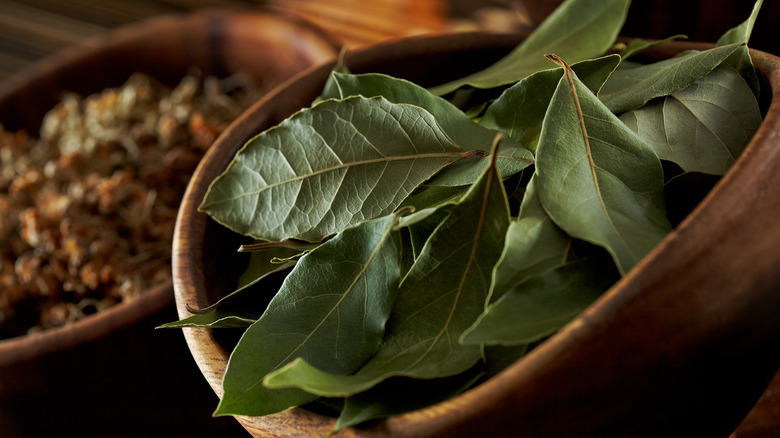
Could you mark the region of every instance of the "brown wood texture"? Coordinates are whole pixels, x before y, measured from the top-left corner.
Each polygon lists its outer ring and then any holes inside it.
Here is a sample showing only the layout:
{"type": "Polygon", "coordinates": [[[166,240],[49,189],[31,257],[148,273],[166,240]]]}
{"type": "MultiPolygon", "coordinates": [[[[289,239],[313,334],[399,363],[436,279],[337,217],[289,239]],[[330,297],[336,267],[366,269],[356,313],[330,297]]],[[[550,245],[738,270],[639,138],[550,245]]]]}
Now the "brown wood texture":
{"type": "MultiPolygon", "coordinates": [[[[754,50],[753,55],[764,82],[764,101],[771,102],[764,123],[736,165],[692,214],[639,265],[589,309],[540,347],[493,379],[448,402],[338,434],[343,437],[504,436],[587,437],[728,436],[746,416],[780,366],[780,352],[776,347],[780,338],[780,275],[780,221],[780,175],[775,170],[780,164],[780,59],[754,50]]],[[[297,78],[255,105],[224,134],[197,169],[180,210],[174,246],[175,289],[180,317],[189,316],[185,306],[204,306],[232,289],[230,270],[241,270],[242,259],[229,257],[241,239],[195,211],[211,180],[218,175],[248,138],[288,116],[318,95],[330,68],[326,65],[297,78]]],[[[518,35],[464,34],[387,43],[347,55],[347,64],[352,72],[378,71],[415,81],[424,86],[442,83],[488,64],[510,50],[522,37],[518,35]]],[[[296,408],[269,417],[238,419],[253,436],[318,436],[329,431],[334,419],[296,408]]],[[[221,383],[232,340],[215,338],[218,331],[185,328],[185,336],[194,357],[216,394],[221,394],[221,383]]],[[[701,45],[680,42],[655,53],[659,56],[701,45]]]]}
{"type": "MultiPolygon", "coordinates": [[[[189,395],[186,385],[198,384],[190,379],[180,379],[195,369],[179,333],[160,333],[154,326],[176,319],[172,283],[168,282],[145,292],[135,301],[118,305],[65,327],[48,330],[37,335],[0,340],[0,436],[57,436],[57,431],[68,430],[83,436],[109,432],[111,423],[126,420],[132,422],[124,429],[129,434],[137,434],[145,426],[162,428],[158,432],[198,430],[176,418],[175,391],[189,395]],[[35,412],[51,412],[50,422],[35,419],[35,412]],[[155,390],[167,396],[155,398],[155,390]]],[[[305,68],[335,58],[338,47],[318,29],[297,19],[277,13],[244,14],[213,11],[209,12],[159,17],[123,27],[107,35],[90,38],[36,64],[0,83],[0,123],[10,130],[24,129],[35,134],[43,116],[60,98],[65,90],[85,95],[121,85],[135,72],[144,72],[173,86],[195,66],[205,74],[222,76],[237,72],[249,72],[258,82],[275,86],[305,68]]],[[[181,404],[201,411],[204,420],[190,421],[191,425],[218,432],[208,425],[225,423],[210,419],[212,393],[196,392],[199,402],[186,398],[181,404]]]]}

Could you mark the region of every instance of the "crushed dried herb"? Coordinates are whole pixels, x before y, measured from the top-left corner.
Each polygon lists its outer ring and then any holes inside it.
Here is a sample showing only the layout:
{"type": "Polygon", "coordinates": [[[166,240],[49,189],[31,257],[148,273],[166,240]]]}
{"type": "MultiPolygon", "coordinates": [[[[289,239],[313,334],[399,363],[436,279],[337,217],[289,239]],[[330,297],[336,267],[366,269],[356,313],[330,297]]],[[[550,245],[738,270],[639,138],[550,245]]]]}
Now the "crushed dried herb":
{"type": "Polygon", "coordinates": [[[119,303],[132,301],[146,289],[170,280],[170,250],[176,212],[190,175],[211,143],[260,92],[242,75],[221,79],[188,75],[174,88],[167,87],[147,75],[134,73],[123,86],[85,97],[69,93],[44,117],[39,140],[24,133],[0,131],[0,213],[0,338],[13,337],[62,326],[119,303]]]}

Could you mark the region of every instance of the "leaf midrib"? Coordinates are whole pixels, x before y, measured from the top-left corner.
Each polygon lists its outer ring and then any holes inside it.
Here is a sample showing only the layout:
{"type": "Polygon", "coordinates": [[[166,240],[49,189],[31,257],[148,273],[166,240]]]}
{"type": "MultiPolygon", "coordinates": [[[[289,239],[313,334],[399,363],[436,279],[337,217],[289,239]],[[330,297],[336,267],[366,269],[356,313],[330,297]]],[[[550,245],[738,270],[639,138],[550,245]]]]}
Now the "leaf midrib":
{"type": "Polygon", "coordinates": [[[309,173],[269,184],[258,190],[248,192],[244,192],[232,197],[222,199],[208,205],[216,205],[222,203],[235,201],[242,198],[250,196],[256,196],[268,190],[287,184],[313,177],[319,175],[344,169],[348,169],[359,166],[408,160],[415,161],[421,159],[430,159],[451,157],[454,158],[467,158],[482,151],[469,151],[421,154],[408,156],[395,156],[350,162],[322,169],[309,173]]]}
{"type": "Polygon", "coordinates": [[[630,247],[614,223],[602,195],[598,176],[596,171],[597,167],[594,161],[582,109],[574,81],[571,75],[572,72],[570,67],[564,63],[563,69],[573,95],[576,110],[583,137],[583,141],[585,145],[588,161],[598,200],[607,222],[614,233],[620,240],[633,259],[636,260],[636,256],[632,252],[630,247]]]}
{"type": "MultiPolygon", "coordinates": [[[[442,328],[429,344],[427,349],[412,363],[402,371],[407,372],[419,364],[425,358],[430,354],[433,349],[439,342],[448,330],[453,318],[464,289],[466,280],[476,259],[476,254],[484,224],[487,210],[489,197],[493,186],[493,177],[487,179],[480,210],[480,214],[478,219],[473,241],[465,269],[458,286],[453,304],[451,306],[450,311],[442,328]]],[[[490,164],[495,170],[495,162],[490,164]]]]}
{"type": "MultiPolygon", "coordinates": [[[[376,256],[386,240],[389,234],[393,229],[393,224],[386,228],[377,245],[373,248],[371,253],[359,272],[355,277],[350,285],[337,302],[319,322],[316,327],[311,330],[304,338],[286,357],[278,362],[269,372],[269,373],[278,369],[289,362],[289,360],[296,352],[302,348],[330,317],[352,291],[359,280],[365,273],[371,263],[376,256]]],[[[239,396],[235,398],[236,403],[249,393],[256,387],[263,383],[265,375],[252,384],[239,396]]]]}

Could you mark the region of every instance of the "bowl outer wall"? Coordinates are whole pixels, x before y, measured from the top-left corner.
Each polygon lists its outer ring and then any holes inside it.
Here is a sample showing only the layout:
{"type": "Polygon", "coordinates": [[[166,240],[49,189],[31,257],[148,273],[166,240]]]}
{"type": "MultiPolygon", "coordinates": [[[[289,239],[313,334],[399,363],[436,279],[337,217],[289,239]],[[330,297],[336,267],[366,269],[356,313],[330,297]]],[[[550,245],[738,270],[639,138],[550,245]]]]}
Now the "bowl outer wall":
{"type": "MultiPolygon", "coordinates": [[[[491,380],[445,403],[361,427],[345,430],[340,436],[586,436],[728,435],[756,402],[780,363],[780,355],[775,347],[780,336],[780,294],[776,293],[780,283],[780,224],[775,219],[780,211],[780,178],[773,171],[780,163],[780,67],[775,56],[752,51],[772,104],[760,129],[732,170],[668,238],[596,303],[544,344],[491,380]]],[[[188,316],[186,305],[203,306],[215,299],[203,292],[232,290],[211,273],[237,264],[234,260],[215,262],[211,251],[230,254],[240,240],[196,210],[211,180],[225,169],[237,150],[251,137],[287,117],[319,95],[330,68],[326,65],[301,74],[252,107],[223,134],[195,172],[179,214],[174,245],[174,280],[180,318],[188,316]]],[[[523,36],[479,33],[417,38],[380,45],[347,55],[346,62],[352,72],[383,72],[430,86],[478,69],[508,52],[523,36]]],[[[308,436],[326,433],[334,420],[297,408],[272,416],[238,418],[249,432],[257,436],[308,436]]],[[[207,380],[218,395],[222,395],[221,380],[229,354],[208,329],[184,329],[188,345],[207,380]]],[[[695,43],[674,43],[656,51],[657,57],[704,45],[695,43]]]]}
{"type": "MultiPolygon", "coordinates": [[[[34,336],[24,336],[0,341],[0,435],[43,436],[73,425],[75,431],[104,433],[116,426],[120,415],[128,433],[143,425],[163,427],[157,431],[163,434],[168,426],[186,434],[179,421],[171,421],[169,404],[162,402],[173,395],[150,400],[150,395],[187,382],[187,373],[175,368],[191,365],[191,359],[180,363],[173,355],[180,343],[179,333],[154,331],[154,326],[175,319],[173,288],[170,281],[143,292],[135,301],[117,305],[65,327],[51,329],[34,336]],[[30,416],[41,411],[49,412],[46,422],[31,420],[30,416]],[[80,394],[79,404],[72,404],[72,394],[80,394]],[[145,402],[154,412],[137,408],[145,402]],[[84,411],[91,411],[89,421],[83,418],[84,411]]],[[[86,95],[122,85],[133,72],[144,72],[173,87],[195,66],[205,75],[225,76],[239,71],[247,73],[263,85],[274,86],[307,67],[335,58],[338,46],[311,25],[275,13],[209,10],[194,13],[157,17],[122,27],[68,48],[31,66],[0,83],[0,122],[8,131],[23,130],[36,135],[44,114],[58,102],[65,90],[86,95]]],[[[208,430],[207,422],[191,421],[193,428],[202,425],[208,430]]],[[[194,408],[196,404],[185,401],[180,405],[194,408]]]]}

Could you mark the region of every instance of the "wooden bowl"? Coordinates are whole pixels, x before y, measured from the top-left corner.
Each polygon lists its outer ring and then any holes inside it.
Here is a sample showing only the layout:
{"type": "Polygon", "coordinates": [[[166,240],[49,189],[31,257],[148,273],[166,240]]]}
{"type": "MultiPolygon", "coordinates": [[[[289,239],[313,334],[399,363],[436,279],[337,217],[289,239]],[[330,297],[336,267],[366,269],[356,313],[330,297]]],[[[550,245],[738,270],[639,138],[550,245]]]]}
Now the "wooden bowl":
{"type": "MultiPolygon", "coordinates": [[[[754,50],[752,54],[763,81],[765,120],[742,157],[701,204],[647,258],[586,311],[558,333],[497,376],[458,397],[435,406],[343,431],[338,437],[428,437],[519,436],[548,437],[729,436],[757,400],[780,364],[780,220],[780,58],[754,50]]],[[[331,65],[324,65],[299,75],[254,105],[224,133],[197,168],[180,209],[174,241],[174,285],[180,318],[188,316],[187,306],[202,307],[232,289],[244,260],[235,250],[242,239],[196,210],[212,180],[224,170],[238,149],[251,137],[286,118],[319,95],[331,65]]],[[[345,60],[351,72],[382,72],[430,86],[470,73],[498,59],[521,41],[522,36],[478,33],[414,38],[383,44],[349,54],[345,60]]],[[[296,408],[268,417],[241,417],[237,418],[253,436],[318,437],[330,430],[335,419],[296,408]]],[[[222,394],[221,381],[232,346],[229,330],[185,329],[187,343],[204,376],[218,395],[222,394]]],[[[678,42],[649,54],[658,57],[705,45],[678,42]]]]}
{"type": "MultiPolygon", "coordinates": [[[[135,431],[133,424],[163,426],[156,434],[171,427],[180,432],[184,423],[205,424],[190,417],[171,421],[171,412],[187,412],[186,406],[196,407],[183,396],[191,382],[180,377],[188,368],[197,373],[189,358],[185,363],[176,356],[187,356],[178,333],[154,331],[156,325],[176,319],[172,282],[145,291],[136,301],[118,305],[67,326],[39,333],[0,341],[0,436],[15,436],[14,432],[27,436],[60,435],[66,424],[78,424],[72,432],[109,432],[120,421],[135,431]],[[185,406],[182,411],[175,407],[176,398],[185,406]],[[47,412],[47,421],[40,422],[40,412],[47,412]]],[[[122,28],[68,49],[36,64],[0,84],[0,123],[9,131],[24,130],[36,136],[45,113],[57,103],[65,91],[73,91],[84,96],[122,85],[134,71],[146,73],[171,86],[176,85],[194,66],[204,74],[222,77],[237,72],[246,72],[261,86],[274,86],[307,67],[336,57],[337,47],[312,26],[277,14],[263,13],[204,11],[197,13],[157,18],[122,28]]]]}

